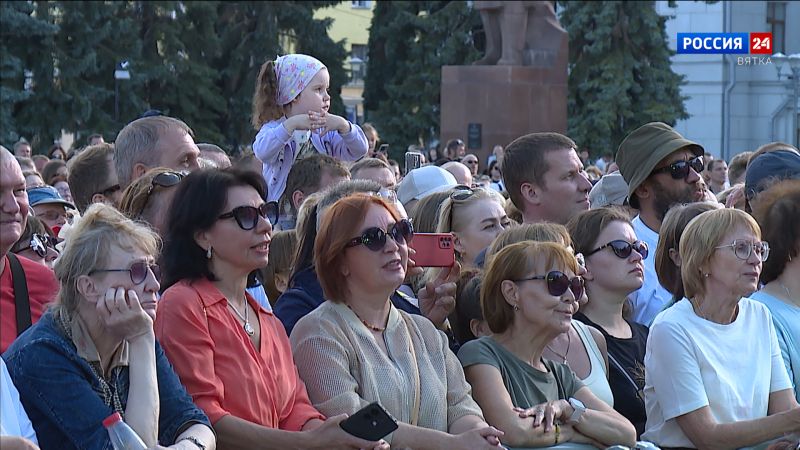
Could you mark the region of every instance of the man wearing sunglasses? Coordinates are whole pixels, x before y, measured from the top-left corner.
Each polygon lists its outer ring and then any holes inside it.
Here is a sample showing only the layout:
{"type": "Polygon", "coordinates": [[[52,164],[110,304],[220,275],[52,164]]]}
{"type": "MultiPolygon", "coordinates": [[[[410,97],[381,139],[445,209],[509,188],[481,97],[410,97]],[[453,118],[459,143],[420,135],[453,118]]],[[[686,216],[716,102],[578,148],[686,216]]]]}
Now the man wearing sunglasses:
{"type": "Polygon", "coordinates": [[[45,304],[53,300],[59,286],[51,269],[25,258],[10,254],[10,250],[24,231],[30,210],[27,193],[25,189],[25,180],[18,162],[7,149],[0,150],[0,352],[4,352],[14,339],[41,316],[45,304]]]}
{"type": "MultiPolygon", "coordinates": [[[[623,177],[628,185],[628,198],[631,206],[640,210],[632,222],[636,236],[646,243],[650,249],[656,249],[658,242],[658,234],[665,215],[673,205],[703,201],[706,188],[700,174],[704,171],[703,147],[685,138],[668,125],[660,122],[651,122],[640,127],[629,134],[620,145],[615,160],[623,177]]],[[[640,289],[630,295],[634,311],[634,321],[649,326],[654,318],[671,300],[671,294],[659,284],[655,268],[655,252],[651,252],[644,261],[645,271],[644,283],[640,289]]]]}

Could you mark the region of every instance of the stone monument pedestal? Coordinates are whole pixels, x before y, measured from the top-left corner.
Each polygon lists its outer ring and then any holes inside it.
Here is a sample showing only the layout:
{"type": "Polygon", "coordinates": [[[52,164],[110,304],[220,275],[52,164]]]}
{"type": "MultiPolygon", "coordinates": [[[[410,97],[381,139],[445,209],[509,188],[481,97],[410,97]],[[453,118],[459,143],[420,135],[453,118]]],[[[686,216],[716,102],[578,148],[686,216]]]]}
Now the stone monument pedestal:
{"type": "Polygon", "coordinates": [[[551,131],[565,134],[567,127],[567,87],[566,50],[545,66],[442,66],[442,73],[440,109],[441,113],[440,136],[442,150],[448,139],[461,138],[467,145],[467,153],[475,153],[479,158],[481,170],[485,168],[487,158],[495,145],[505,146],[518,137],[532,132],[551,131]],[[480,148],[471,148],[470,144],[477,145],[478,127],[469,124],[480,124],[480,148]]]}

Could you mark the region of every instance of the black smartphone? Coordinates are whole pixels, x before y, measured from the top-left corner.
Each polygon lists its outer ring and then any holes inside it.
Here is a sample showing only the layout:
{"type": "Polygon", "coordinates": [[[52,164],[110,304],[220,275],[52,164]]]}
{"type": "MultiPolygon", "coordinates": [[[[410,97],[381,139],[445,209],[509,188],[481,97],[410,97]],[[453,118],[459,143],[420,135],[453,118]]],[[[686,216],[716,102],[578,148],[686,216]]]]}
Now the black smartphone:
{"type": "Polygon", "coordinates": [[[348,433],[359,438],[370,441],[378,441],[394,431],[398,428],[397,422],[379,403],[375,402],[366,406],[349,417],[340,423],[341,428],[348,433]]]}
{"type": "Polygon", "coordinates": [[[407,174],[411,171],[420,167],[421,165],[422,154],[418,152],[405,152],[405,174],[407,174]]]}
{"type": "Polygon", "coordinates": [[[377,153],[381,153],[388,154],[389,144],[381,144],[377,152],[377,153]]]}

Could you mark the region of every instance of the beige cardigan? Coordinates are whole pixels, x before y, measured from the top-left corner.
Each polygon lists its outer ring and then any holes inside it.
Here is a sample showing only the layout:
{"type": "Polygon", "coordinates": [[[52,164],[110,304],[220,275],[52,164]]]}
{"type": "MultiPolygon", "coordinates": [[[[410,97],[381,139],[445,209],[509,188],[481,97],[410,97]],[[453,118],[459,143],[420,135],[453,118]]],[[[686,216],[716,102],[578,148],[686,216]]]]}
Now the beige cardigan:
{"type": "Polygon", "coordinates": [[[471,397],[471,388],[465,380],[463,370],[457,358],[449,348],[447,338],[425,317],[407,314],[391,305],[387,327],[383,334],[388,351],[388,355],[379,347],[372,334],[346,305],[327,301],[299,321],[295,327],[290,338],[296,365],[305,384],[311,401],[318,410],[328,417],[344,413],[352,414],[371,402],[377,401],[399,422],[410,423],[415,394],[415,366],[419,368],[420,388],[420,411],[417,426],[447,432],[452,424],[461,417],[469,415],[483,417],[481,409],[471,397]],[[416,358],[414,362],[409,342],[414,344],[416,358]]]}

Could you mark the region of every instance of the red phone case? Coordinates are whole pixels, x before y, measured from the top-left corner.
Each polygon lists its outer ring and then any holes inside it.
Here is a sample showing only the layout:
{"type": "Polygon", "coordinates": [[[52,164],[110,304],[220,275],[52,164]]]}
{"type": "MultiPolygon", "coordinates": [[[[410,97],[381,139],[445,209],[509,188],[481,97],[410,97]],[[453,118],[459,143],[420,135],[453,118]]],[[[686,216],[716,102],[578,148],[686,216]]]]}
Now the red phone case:
{"type": "Polygon", "coordinates": [[[453,245],[453,236],[449,233],[415,233],[410,243],[410,247],[417,251],[412,258],[418,267],[452,267],[455,263],[455,255],[453,245]]]}

